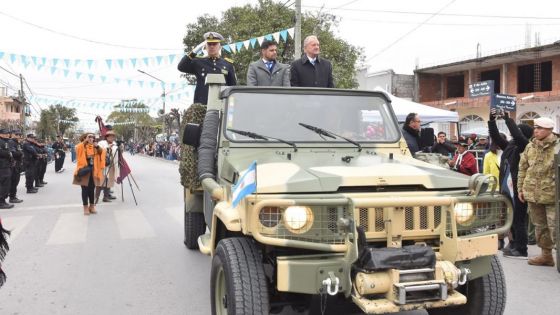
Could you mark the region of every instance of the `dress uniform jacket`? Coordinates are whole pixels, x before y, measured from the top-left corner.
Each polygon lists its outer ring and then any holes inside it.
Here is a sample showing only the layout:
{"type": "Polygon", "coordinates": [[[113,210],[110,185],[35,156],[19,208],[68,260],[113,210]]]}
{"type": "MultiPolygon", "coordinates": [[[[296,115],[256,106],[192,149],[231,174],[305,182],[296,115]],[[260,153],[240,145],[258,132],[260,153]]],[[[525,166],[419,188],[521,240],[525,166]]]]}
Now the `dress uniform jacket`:
{"type": "Polygon", "coordinates": [[[332,65],[329,60],[323,58],[317,57],[315,61],[315,65],[312,64],[306,55],[303,55],[302,58],[293,61],[291,65],[291,86],[296,87],[321,87],[334,88],[334,85],[332,73],[332,65]]]}
{"type": "Polygon", "coordinates": [[[208,94],[208,87],[205,82],[207,74],[222,74],[224,75],[227,86],[232,86],[237,84],[235,72],[232,63],[223,58],[203,57],[198,57],[186,54],[178,64],[178,71],[195,75],[197,80],[194,98],[194,103],[207,104],[208,94]]]}
{"type": "Polygon", "coordinates": [[[270,72],[262,59],[260,59],[250,64],[248,69],[247,76],[247,86],[290,86],[290,68],[288,65],[276,62],[275,61],[271,71],[270,72]]]}

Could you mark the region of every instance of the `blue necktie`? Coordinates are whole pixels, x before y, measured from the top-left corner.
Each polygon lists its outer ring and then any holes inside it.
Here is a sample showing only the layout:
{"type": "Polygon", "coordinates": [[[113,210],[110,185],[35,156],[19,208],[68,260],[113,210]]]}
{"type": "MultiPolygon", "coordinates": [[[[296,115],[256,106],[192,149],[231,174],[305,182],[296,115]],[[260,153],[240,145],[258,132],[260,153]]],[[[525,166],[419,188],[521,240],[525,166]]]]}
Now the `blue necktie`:
{"type": "Polygon", "coordinates": [[[266,65],[269,71],[271,71],[273,66],[273,62],[272,61],[268,61],[267,63],[266,61],[266,65]]]}

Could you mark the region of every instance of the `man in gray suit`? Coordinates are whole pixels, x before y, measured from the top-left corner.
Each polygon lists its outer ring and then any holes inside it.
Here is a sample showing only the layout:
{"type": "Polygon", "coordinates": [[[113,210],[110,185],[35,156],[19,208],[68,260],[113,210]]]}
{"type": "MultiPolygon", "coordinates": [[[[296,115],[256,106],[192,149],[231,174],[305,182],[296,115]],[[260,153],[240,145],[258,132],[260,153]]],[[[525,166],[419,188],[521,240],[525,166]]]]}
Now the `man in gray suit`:
{"type": "Polygon", "coordinates": [[[283,64],[276,61],[277,55],[277,45],[274,41],[264,40],[261,45],[261,59],[250,64],[247,73],[247,86],[290,86],[290,69],[289,65],[283,64]]]}

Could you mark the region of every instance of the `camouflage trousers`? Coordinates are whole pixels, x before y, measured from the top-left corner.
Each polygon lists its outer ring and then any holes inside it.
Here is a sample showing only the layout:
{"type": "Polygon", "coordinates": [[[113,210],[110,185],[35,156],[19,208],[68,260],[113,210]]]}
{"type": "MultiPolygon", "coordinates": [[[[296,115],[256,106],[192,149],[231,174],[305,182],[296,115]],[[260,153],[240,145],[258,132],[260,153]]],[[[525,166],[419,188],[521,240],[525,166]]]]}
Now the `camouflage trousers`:
{"type": "Polygon", "coordinates": [[[536,239],[539,247],[545,249],[554,249],[556,237],[556,212],[554,204],[541,204],[530,202],[528,202],[528,210],[531,220],[535,226],[536,239]]]}

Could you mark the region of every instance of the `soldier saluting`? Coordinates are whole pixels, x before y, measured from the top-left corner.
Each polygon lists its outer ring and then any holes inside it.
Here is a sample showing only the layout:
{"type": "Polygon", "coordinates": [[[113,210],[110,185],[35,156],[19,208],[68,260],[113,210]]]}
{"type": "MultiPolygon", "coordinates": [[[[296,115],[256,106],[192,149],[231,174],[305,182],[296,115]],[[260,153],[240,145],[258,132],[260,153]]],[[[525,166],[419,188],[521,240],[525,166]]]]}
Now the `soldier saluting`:
{"type": "Polygon", "coordinates": [[[182,58],[178,65],[178,71],[195,75],[197,80],[194,98],[194,103],[207,104],[208,92],[208,87],[205,82],[207,74],[223,74],[225,78],[226,84],[228,86],[236,85],[236,77],[234,68],[230,60],[220,56],[221,48],[221,44],[224,39],[223,36],[215,32],[206,32],[204,36],[205,41],[198,45],[187,55],[182,58]],[[197,56],[202,50],[206,46],[207,56],[199,57],[197,56]]]}

